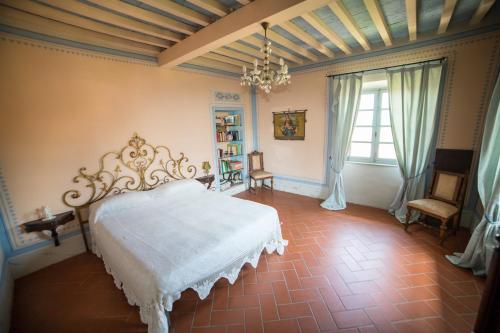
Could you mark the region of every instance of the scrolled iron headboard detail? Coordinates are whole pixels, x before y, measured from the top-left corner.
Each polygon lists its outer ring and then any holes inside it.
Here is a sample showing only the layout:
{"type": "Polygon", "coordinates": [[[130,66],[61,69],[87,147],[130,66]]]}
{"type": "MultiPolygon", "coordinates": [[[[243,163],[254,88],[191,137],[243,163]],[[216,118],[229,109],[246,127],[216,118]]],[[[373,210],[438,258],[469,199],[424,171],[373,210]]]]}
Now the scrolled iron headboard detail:
{"type": "Polygon", "coordinates": [[[72,189],[65,192],[62,197],[63,202],[68,206],[76,209],[79,216],[81,208],[85,208],[109,195],[120,194],[125,192],[150,190],[169,181],[194,178],[197,170],[194,165],[185,165],[189,160],[182,152],[177,159],[173,158],[170,149],[164,146],[154,146],[146,142],[144,138],[134,134],[126,146],[117,152],[108,152],[99,159],[99,169],[94,173],[89,173],[85,167],[80,168],[77,176],[72,179],[74,183],[85,182],[86,195],[82,194],[82,190],[72,189]],[[109,163],[113,163],[111,168],[107,168],[109,163]]]}

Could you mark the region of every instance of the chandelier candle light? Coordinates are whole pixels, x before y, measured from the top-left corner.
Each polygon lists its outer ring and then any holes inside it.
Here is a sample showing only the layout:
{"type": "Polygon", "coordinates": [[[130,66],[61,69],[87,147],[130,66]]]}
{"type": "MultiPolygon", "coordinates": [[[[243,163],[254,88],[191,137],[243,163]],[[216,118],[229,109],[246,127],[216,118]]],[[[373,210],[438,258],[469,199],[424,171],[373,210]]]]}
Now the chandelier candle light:
{"type": "Polygon", "coordinates": [[[254,69],[247,73],[247,68],[243,65],[243,74],[241,77],[241,86],[256,86],[268,93],[271,91],[272,85],[286,85],[290,83],[291,76],[288,72],[288,67],[282,58],[279,59],[280,69],[276,71],[271,68],[269,58],[272,52],[271,47],[271,41],[268,40],[267,35],[267,30],[269,26],[269,22],[264,22],[261,24],[264,29],[264,45],[261,50],[264,54],[263,65],[261,69],[259,69],[259,64],[258,59],[254,59],[254,69]]]}

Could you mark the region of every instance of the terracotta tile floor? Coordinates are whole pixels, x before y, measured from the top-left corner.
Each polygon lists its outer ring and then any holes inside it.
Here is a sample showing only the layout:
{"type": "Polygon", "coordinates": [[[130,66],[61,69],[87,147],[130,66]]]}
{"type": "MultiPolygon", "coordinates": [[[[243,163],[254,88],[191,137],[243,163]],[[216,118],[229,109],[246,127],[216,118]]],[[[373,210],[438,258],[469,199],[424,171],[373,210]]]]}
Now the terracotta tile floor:
{"type": "MultiPolygon", "coordinates": [[[[484,279],[473,277],[469,271],[456,268],[444,259],[443,254],[463,249],[467,241],[467,232],[462,232],[446,241],[444,247],[439,247],[437,236],[432,232],[419,226],[413,226],[408,234],[386,211],[354,205],[342,212],[330,212],[319,207],[319,200],[276,191],[272,193],[265,190],[256,195],[244,193],[239,196],[277,207],[283,225],[283,234],[290,242],[285,255],[263,255],[257,269],[245,267],[235,285],[230,285],[224,280],[220,281],[207,299],[200,301],[193,292],[185,292],[180,300],[175,303],[172,318],[174,332],[304,332],[470,332],[474,321],[484,283],[484,279]]],[[[122,292],[115,287],[110,275],[106,274],[101,261],[92,254],[82,254],[22,278],[16,281],[12,320],[12,332],[146,332],[147,327],[139,322],[137,307],[128,305],[122,292]]]]}

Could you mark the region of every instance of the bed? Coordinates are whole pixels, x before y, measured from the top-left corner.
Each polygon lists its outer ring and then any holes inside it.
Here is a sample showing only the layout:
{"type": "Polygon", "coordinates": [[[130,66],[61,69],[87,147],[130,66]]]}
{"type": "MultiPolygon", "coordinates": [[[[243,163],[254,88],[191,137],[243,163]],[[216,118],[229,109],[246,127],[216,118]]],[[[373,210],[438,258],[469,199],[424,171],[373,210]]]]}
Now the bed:
{"type": "Polygon", "coordinates": [[[139,306],[141,319],[147,326],[150,333],[168,333],[169,323],[168,313],[183,291],[191,288],[196,291],[201,299],[206,298],[217,280],[225,278],[232,284],[236,280],[243,265],[248,263],[255,267],[263,250],[283,254],[287,241],[283,240],[277,211],[269,206],[228,196],[207,190],[201,183],[193,179],[196,173],[194,166],[183,167],[188,160],[181,152],[179,159],[173,159],[169,150],[162,146],[152,146],[135,134],[127,146],[117,152],[108,153],[101,158],[98,172],[88,174],[83,167],[74,181],[81,184],[86,190],[86,197],[81,190],[69,190],[63,196],[63,201],[68,205],[75,208],[79,221],[89,223],[92,239],[92,251],[102,259],[108,273],[113,276],[116,286],[123,290],[130,304],[139,306]],[[111,162],[112,168],[106,167],[111,162]]]}

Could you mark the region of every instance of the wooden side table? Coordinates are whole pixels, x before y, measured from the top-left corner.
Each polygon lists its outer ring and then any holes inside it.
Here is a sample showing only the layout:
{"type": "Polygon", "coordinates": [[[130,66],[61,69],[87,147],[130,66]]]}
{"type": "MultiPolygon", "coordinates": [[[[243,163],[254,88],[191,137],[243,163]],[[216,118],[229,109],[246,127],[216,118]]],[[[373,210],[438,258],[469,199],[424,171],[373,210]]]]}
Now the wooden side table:
{"type": "Polygon", "coordinates": [[[22,225],[25,231],[29,233],[30,232],[50,230],[51,232],[51,237],[53,238],[55,246],[59,246],[60,244],[57,231],[56,230],[58,226],[64,225],[69,222],[74,220],[75,217],[72,211],[56,214],[53,219],[47,220],[40,219],[28,222],[27,222],[22,225]]]}
{"type": "Polygon", "coordinates": [[[212,173],[212,175],[208,175],[200,177],[194,178],[197,180],[202,183],[207,185],[207,189],[210,189],[215,179],[215,177],[212,173]]]}

